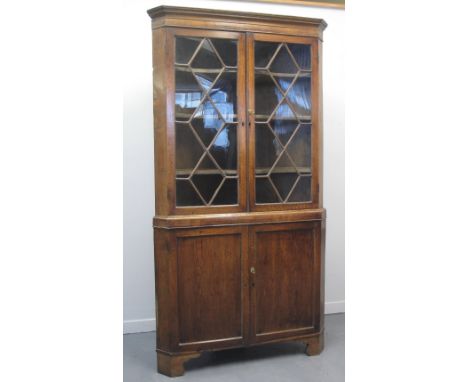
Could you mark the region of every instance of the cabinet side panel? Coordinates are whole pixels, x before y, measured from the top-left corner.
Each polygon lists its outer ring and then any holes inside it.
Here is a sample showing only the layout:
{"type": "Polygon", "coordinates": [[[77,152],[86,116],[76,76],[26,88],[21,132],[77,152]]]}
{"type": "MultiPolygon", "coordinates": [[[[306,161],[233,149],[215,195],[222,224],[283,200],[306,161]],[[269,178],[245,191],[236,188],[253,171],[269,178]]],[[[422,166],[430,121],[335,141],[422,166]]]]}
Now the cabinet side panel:
{"type": "Polygon", "coordinates": [[[155,270],[156,294],[156,299],[157,349],[169,352],[177,350],[178,342],[178,331],[177,292],[177,260],[175,250],[175,233],[162,229],[154,229],[154,248],[155,270]]]}
{"type": "Polygon", "coordinates": [[[313,189],[313,203],[315,208],[322,208],[323,204],[323,115],[322,72],[322,42],[317,38],[312,45],[312,85],[312,94],[313,116],[312,124],[313,132],[313,189]]]}
{"type": "Polygon", "coordinates": [[[168,118],[167,111],[167,95],[168,91],[167,86],[167,77],[169,61],[166,53],[168,49],[168,43],[167,32],[163,29],[153,30],[153,107],[154,129],[155,171],[155,201],[156,215],[167,215],[169,211],[168,195],[170,195],[171,187],[169,180],[169,171],[172,167],[171,158],[168,152],[169,147],[167,125],[168,118]]]}
{"type": "Polygon", "coordinates": [[[242,243],[241,234],[220,234],[204,236],[180,237],[177,240],[178,274],[178,293],[180,343],[184,344],[217,340],[240,339],[242,335],[242,243]]]}

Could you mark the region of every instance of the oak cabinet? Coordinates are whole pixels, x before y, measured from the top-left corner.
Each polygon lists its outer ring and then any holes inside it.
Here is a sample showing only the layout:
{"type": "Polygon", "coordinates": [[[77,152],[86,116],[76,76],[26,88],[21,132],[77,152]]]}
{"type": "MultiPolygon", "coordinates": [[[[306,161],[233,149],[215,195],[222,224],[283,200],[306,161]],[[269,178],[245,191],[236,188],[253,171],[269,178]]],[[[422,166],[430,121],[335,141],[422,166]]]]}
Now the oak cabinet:
{"type": "Polygon", "coordinates": [[[169,376],[182,375],[184,362],[204,351],[282,341],[301,341],[307,344],[307,355],[318,354],[323,346],[323,286],[325,211],[322,205],[322,135],[321,50],[322,32],[326,25],[323,20],[163,6],[147,11],[152,19],[153,51],[156,216],[154,216],[158,371],[169,376]]]}

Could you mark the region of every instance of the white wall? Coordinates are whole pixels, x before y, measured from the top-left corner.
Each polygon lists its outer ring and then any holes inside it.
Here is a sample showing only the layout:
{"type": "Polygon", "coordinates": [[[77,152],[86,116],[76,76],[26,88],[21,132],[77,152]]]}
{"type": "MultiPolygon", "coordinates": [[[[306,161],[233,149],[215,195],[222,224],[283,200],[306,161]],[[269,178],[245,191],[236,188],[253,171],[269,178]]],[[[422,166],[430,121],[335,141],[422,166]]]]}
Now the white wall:
{"type": "MultiPolygon", "coordinates": [[[[124,64],[124,113],[123,146],[124,204],[123,305],[124,333],[155,330],[154,309],[155,300],[154,289],[152,218],[154,214],[152,80],[151,25],[146,10],[162,4],[186,6],[196,6],[194,1],[137,1],[126,0],[124,11],[125,32],[123,37],[122,56],[124,64]]],[[[326,313],[344,312],[344,289],[344,14],[343,10],[310,7],[224,1],[199,1],[195,3],[197,7],[282,14],[322,18],[329,24],[324,33],[323,57],[324,103],[324,205],[327,209],[326,271],[325,308],[326,313]]]]}

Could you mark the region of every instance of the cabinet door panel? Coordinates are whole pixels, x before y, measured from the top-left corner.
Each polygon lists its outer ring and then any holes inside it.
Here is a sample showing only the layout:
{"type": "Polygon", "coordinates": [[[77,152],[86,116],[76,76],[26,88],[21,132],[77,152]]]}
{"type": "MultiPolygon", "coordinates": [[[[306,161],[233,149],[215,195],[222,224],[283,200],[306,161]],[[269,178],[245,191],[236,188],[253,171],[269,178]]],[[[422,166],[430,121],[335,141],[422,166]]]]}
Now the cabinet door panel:
{"type": "Polygon", "coordinates": [[[318,71],[318,64],[316,60],[316,41],[312,39],[287,36],[253,34],[248,37],[248,78],[249,100],[249,162],[250,203],[254,211],[309,208],[317,207],[318,179],[317,163],[319,159],[313,147],[318,135],[318,106],[315,81],[318,71]]]}
{"type": "Polygon", "coordinates": [[[179,345],[187,347],[191,345],[198,346],[203,343],[208,344],[214,341],[219,342],[224,341],[229,344],[242,342],[244,335],[244,289],[243,280],[246,237],[243,233],[243,229],[220,228],[183,231],[177,235],[177,254],[178,272],[177,277],[179,324],[179,345]]]}
{"type": "Polygon", "coordinates": [[[245,35],[231,32],[172,29],[170,35],[170,41],[174,52],[171,61],[174,90],[168,105],[173,111],[173,120],[168,128],[173,128],[175,144],[173,155],[175,159],[175,171],[171,180],[175,182],[175,213],[238,211],[245,209],[246,192],[245,185],[245,35]]]}
{"type": "Polygon", "coordinates": [[[310,332],[316,331],[316,314],[319,308],[319,281],[320,276],[319,253],[317,249],[317,237],[318,233],[316,223],[293,223],[287,224],[252,227],[250,238],[253,258],[251,259],[255,272],[252,276],[252,291],[251,296],[254,314],[252,326],[254,335],[256,341],[272,339],[278,337],[297,335],[310,332]]]}

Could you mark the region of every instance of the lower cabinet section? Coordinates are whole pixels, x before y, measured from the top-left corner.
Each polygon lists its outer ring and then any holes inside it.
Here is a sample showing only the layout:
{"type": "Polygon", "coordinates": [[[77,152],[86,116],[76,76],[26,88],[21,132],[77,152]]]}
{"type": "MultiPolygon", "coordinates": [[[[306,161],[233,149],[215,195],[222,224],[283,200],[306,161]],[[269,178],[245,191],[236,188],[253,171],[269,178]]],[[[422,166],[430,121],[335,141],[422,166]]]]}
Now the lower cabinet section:
{"type": "Polygon", "coordinates": [[[174,376],[183,374],[183,363],[203,351],[254,345],[268,342],[289,341],[302,341],[306,343],[308,356],[319,353],[323,346],[323,277],[322,240],[323,220],[309,222],[249,225],[209,228],[155,229],[155,260],[156,274],[158,370],[164,374],[174,376]]]}

